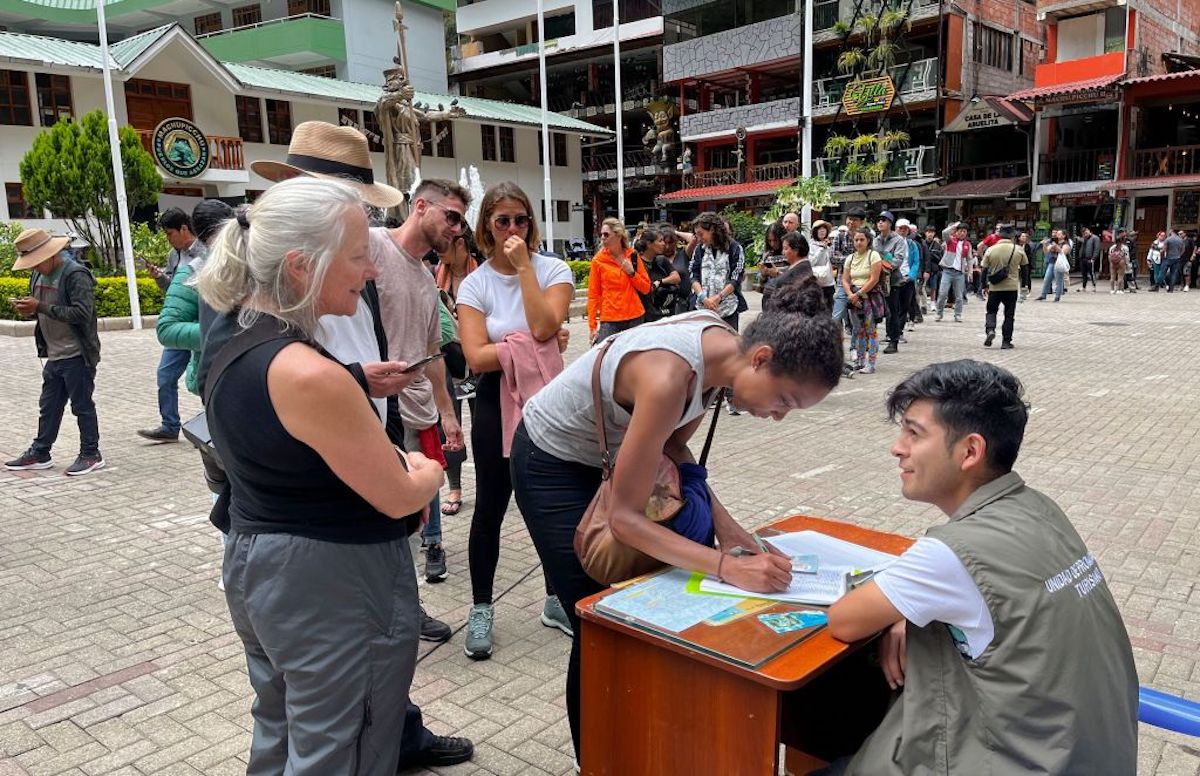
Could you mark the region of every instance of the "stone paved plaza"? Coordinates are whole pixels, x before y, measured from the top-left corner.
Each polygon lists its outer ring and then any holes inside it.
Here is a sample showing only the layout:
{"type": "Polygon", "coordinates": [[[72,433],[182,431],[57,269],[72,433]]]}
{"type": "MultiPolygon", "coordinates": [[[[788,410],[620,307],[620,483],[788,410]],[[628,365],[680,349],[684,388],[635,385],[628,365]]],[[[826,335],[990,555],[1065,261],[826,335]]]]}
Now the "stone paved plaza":
{"type": "MultiPolygon", "coordinates": [[[[982,348],[982,302],[970,301],[962,324],[929,322],[919,327],[898,355],[880,357],[879,374],[847,380],[821,405],[778,422],[722,416],[710,467],[715,488],[732,512],[751,527],[793,512],[821,515],[914,536],[943,516],[902,499],[895,465],[888,452],[895,431],[883,417],[882,400],[888,388],[920,365],[960,357],[989,358],[1014,371],[1025,383],[1034,409],[1017,469],[1031,484],[1056,498],[1099,558],[1134,642],[1141,683],[1200,699],[1200,346],[1200,293],[1123,296],[1073,292],[1061,303],[1019,304],[1015,351],[982,348]]],[[[61,475],[76,453],[77,432],[68,413],[51,471],[0,475],[0,776],[20,774],[242,774],[249,743],[251,697],[242,653],[217,586],[221,547],[206,517],[209,500],[196,453],[186,444],[151,447],[133,433],[157,422],[154,380],[159,351],[152,332],[105,332],[97,394],[106,470],[76,480],[61,475]]],[[[462,653],[462,626],[471,603],[465,551],[472,504],[470,487],[462,513],[445,521],[451,574],[445,584],[421,586],[425,607],[457,628],[452,641],[438,648],[423,642],[413,693],[435,732],[471,736],[478,746],[474,762],[445,770],[445,774],[565,774],[572,767],[562,691],[569,640],[537,621],[543,594],[538,560],[514,506],[509,512],[497,581],[496,652],[491,661],[473,662],[462,653]]],[[[34,434],[40,369],[31,338],[0,337],[0,454],[7,460],[23,451],[34,434]]],[[[1200,774],[1200,741],[1142,727],[1139,773],[1179,776],[1200,774]]],[[[571,354],[581,351],[587,328],[575,318],[571,354]]],[[[185,418],[199,406],[193,396],[182,400],[185,418]]]]}

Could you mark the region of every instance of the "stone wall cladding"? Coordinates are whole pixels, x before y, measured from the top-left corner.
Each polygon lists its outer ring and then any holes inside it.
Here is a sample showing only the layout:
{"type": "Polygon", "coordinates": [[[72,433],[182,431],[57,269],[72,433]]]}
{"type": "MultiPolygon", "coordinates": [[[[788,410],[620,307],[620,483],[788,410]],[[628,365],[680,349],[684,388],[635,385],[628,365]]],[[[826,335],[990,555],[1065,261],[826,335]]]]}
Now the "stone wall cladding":
{"type": "Polygon", "coordinates": [[[741,67],[745,67],[801,54],[801,20],[799,15],[789,15],[667,46],[663,50],[663,81],[670,82],[722,72],[741,67]]]}
{"type": "Polygon", "coordinates": [[[721,132],[731,134],[740,126],[750,128],[767,124],[785,122],[797,123],[800,111],[800,98],[788,98],[769,102],[684,115],[680,121],[680,135],[685,142],[699,137],[721,132]]]}

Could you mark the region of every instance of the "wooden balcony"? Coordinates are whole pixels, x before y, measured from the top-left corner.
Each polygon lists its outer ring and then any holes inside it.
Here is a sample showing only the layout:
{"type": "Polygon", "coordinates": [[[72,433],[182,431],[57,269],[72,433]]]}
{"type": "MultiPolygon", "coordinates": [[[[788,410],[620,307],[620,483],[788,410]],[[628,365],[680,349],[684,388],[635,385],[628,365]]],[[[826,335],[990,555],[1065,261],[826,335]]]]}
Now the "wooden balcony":
{"type": "Polygon", "coordinates": [[[1115,178],[1116,154],[1114,149],[1093,149],[1077,151],[1061,151],[1039,155],[1038,184],[1044,185],[1111,180],[1115,178]]]}
{"type": "MultiPolygon", "coordinates": [[[[209,146],[210,160],[209,169],[241,171],[246,170],[243,141],[238,137],[207,135],[209,146]]],[[[148,152],[152,153],[153,130],[137,130],[138,134],[143,146],[148,152]]]]}
{"type": "Polygon", "coordinates": [[[1129,167],[1126,178],[1138,178],[1163,177],[1185,175],[1200,175],[1200,145],[1191,145],[1160,148],[1134,150],[1131,154],[1129,167]]]}

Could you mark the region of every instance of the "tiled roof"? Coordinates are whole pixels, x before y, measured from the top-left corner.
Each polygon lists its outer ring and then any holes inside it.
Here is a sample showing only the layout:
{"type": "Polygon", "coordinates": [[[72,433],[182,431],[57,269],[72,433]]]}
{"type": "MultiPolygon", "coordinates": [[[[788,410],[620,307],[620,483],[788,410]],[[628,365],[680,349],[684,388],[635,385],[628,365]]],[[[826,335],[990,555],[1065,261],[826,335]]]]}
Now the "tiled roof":
{"type": "Polygon", "coordinates": [[[1106,189],[1121,189],[1130,190],[1168,188],[1191,187],[1200,186],[1200,175],[1179,175],[1175,176],[1162,176],[1147,178],[1120,179],[1115,181],[1105,183],[1101,188],[1106,189]]]}
{"type": "Polygon", "coordinates": [[[1009,95],[1007,99],[1014,100],[1050,101],[1054,98],[1074,95],[1094,90],[1102,90],[1115,84],[1123,78],[1122,74],[1099,77],[1061,84],[1022,90],[1009,95]]]}
{"type": "Polygon", "coordinates": [[[1009,195],[1030,182],[1030,176],[1012,177],[953,182],[924,193],[917,197],[923,200],[976,199],[990,199],[1009,195]]]}
{"type": "Polygon", "coordinates": [[[772,195],[784,187],[793,184],[796,180],[790,178],[767,181],[693,188],[661,194],[656,198],[658,202],[724,201],[750,197],[772,195]]]}
{"type": "MultiPolygon", "coordinates": [[[[379,85],[343,81],[290,71],[231,63],[220,63],[226,72],[248,89],[275,91],[299,97],[312,97],[366,105],[374,104],[382,92],[379,85]]],[[[99,70],[102,66],[99,46],[90,43],[0,31],[0,58],[28,63],[32,66],[62,66],[99,70]]],[[[541,124],[540,108],[493,100],[420,92],[416,92],[415,100],[434,106],[445,105],[456,99],[469,120],[537,126],[541,124]]],[[[119,68],[126,68],[177,25],[165,25],[110,45],[111,57],[119,68]]],[[[612,131],[596,125],[551,112],[547,121],[553,129],[597,136],[610,136],[612,131]]]]}
{"type": "Polygon", "coordinates": [[[1194,78],[1200,81],[1200,70],[1190,70],[1128,79],[1122,81],[1122,86],[1133,86],[1152,83],[1190,79],[1194,78]]]}

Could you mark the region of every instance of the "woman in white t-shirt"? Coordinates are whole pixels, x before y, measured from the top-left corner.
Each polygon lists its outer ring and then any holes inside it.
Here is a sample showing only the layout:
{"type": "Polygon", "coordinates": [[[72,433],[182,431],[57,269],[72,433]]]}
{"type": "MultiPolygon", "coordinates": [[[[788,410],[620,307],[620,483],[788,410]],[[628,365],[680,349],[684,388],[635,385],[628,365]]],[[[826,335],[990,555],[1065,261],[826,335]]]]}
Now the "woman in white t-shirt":
{"type": "MultiPolygon", "coordinates": [[[[501,524],[513,492],[508,459],[504,457],[500,400],[501,376],[497,346],[510,332],[527,331],[540,343],[558,337],[574,291],[573,274],[564,261],[536,253],[540,238],[531,201],[515,183],[505,182],[489,187],[482,200],[475,235],[486,261],[463,281],[456,300],[462,346],[471,371],[479,377],[472,419],[471,444],[476,476],[476,494],[469,541],[469,563],[474,603],[468,621],[465,654],[474,659],[486,659],[492,655],[493,586],[500,548],[501,524]]],[[[547,597],[541,619],[544,624],[570,633],[569,620],[547,583],[547,597]]]]}

